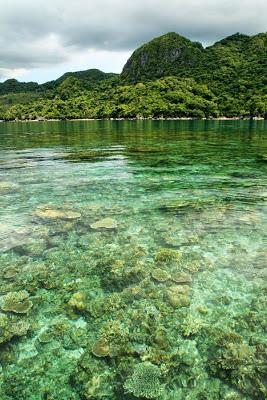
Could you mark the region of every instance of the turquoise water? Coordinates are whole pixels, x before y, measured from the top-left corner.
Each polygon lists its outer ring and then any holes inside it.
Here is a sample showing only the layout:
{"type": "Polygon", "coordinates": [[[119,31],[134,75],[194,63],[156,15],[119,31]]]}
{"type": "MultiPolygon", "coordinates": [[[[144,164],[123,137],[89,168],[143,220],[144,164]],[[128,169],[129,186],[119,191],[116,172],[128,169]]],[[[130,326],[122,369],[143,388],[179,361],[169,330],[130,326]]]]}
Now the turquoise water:
{"type": "Polygon", "coordinates": [[[267,122],[261,121],[79,121],[74,122],[0,123],[0,400],[6,400],[151,399],[174,400],[232,400],[267,399],[267,351],[266,340],[267,317],[266,285],[267,269],[267,122]]]}

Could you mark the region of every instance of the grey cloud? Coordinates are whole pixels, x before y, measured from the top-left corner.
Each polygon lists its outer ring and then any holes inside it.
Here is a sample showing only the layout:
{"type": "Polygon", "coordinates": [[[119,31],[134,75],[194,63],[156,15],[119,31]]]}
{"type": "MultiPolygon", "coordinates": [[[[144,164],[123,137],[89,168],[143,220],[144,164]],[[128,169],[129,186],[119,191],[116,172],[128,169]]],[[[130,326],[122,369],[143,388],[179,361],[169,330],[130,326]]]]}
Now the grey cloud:
{"type": "Polygon", "coordinates": [[[131,50],[148,40],[154,37],[170,31],[175,31],[194,40],[210,43],[238,31],[250,34],[267,30],[267,2],[263,0],[188,0],[139,0],[132,1],[120,0],[9,0],[0,0],[0,68],[34,68],[42,66],[59,64],[75,56],[75,52],[91,49],[116,51],[121,50],[131,50]]]}
{"type": "Polygon", "coordinates": [[[62,62],[68,58],[66,54],[63,46],[47,46],[47,42],[52,41],[45,36],[43,40],[37,41],[32,40],[29,42],[23,42],[18,45],[11,43],[6,44],[4,41],[0,40],[0,68],[15,68],[36,67],[40,66],[49,65],[52,63],[58,63],[62,62]]]}

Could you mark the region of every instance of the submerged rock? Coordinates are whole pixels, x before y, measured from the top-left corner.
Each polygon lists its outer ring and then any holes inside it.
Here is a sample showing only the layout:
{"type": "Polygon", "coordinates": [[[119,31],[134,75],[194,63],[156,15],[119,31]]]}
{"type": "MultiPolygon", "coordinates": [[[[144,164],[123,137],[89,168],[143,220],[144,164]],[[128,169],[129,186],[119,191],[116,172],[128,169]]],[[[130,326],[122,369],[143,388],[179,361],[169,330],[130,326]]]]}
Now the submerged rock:
{"type": "Polygon", "coordinates": [[[170,286],[168,290],[173,293],[178,295],[183,294],[187,294],[185,295],[189,294],[190,290],[190,286],[186,285],[177,285],[173,286],[170,286]]]}
{"type": "Polygon", "coordinates": [[[85,310],[86,306],[85,305],[85,296],[80,292],[76,292],[78,293],[74,293],[68,303],[70,307],[72,307],[74,310],[81,311],[85,310]]]}
{"type": "Polygon", "coordinates": [[[74,220],[79,219],[81,216],[80,212],[68,210],[64,210],[53,208],[39,208],[33,212],[33,215],[38,218],[52,220],[60,219],[67,220],[74,220]]]}
{"type": "Polygon", "coordinates": [[[105,357],[109,355],[110,353],[110,347],[106,339],[100,338],[95,343],[92,349],[92,353],[97,357],[105,357]]]}
{"type": "Polygon", "coordinates": [[[154,270],[153,270],[151,274],[152,278],[159,282],[165,282],[169,280],[170,278],[170,276],[167,271],[166,271],[162,269],[158,268],[154,270]]]}
{"type": "Polygon", "coordinates": [[[18,249],[18,251],[24,253],[34,256],[39,256],[43,254],[47,247],[47,242],[45,239],[39,238],[32,238],[28,240],[27,241],[23,246],[19,246],[18,249]]]}
{"type": "Polygon", "coordinates": [[[29,360],[37,356],[38,352],[35,345],[35,341],[33,339],[32,341],[28,341],[25,343],[19,343],[19,347],[18,362],[19,363],[25,360],[29,360]]]}
{"type": "Polygon", "coordinates": [[[118,228],[118,222],[115,220],[111,218],[105,218],[103,219],[98,221],[90,225],[91,228],[96,230],[99,229],[114,229],[118,228]]]}
{"type": "Polygon", "coordinates": [[[91,203],[83,205],[83,210],[88,211],[97,212],[103,208],[104,208],[104,205],[102,203],[98,204],[89,204],[91,203]]]}
{"type": "Polygon", "coordinates": [[[173,286],[167,289],[167,299],[169,303],[173,308],[188,307],[189,307],[190,303],[189,292],[190,291],[190,287],[186,285],[176,285],[178,286],[173,286]]]}
{"type": "Polygon", "coordinates": [[[192,282],[192,278],[190,274],[183,272],[177,272],[173,274],[172,273],[171,280],[177,283],[190,283],[192,282]]]}
{"type": "Polygon", "coordinates": [[[6,343],[14,337],[17,337],[26,335],[30,327],[30,326],[25,320],[21,319],[19,319],[15,316],[9,316],[3,313],[0,313],[0,344],[6,343]]]}
{"type": "Polygon", "coordinates": [[[31,235],[36,233],[35,232],[34,227],[29,227],[15,228],[11,226],[2,224],[0,224],[0,249],[3,251],[7,251],[14,248],[21,247],[23,244],[28,242],[31,235]]]}
{"type": "Polygon", "coordinates": [[[27,314],[30,309],[31,309],[33,304],[32,303],[29,299],[29,294],[27,291],[23,290],[22,291],[14,292],[10,292],[4,296],[0,297],[0,308],[4,311],[9,312],[13,312],[17,314],[27,314]]]}
{"type": "Polygon", "coordinates": [[[18,185],[14,183],[10,182],[0,182],[0,193],[2,194],[16,191],[18,189],[18,185]]]}
{"type": "Polygon", "coordinates": [[[175,231],[175,232],[169,234],[169,233],[162,237],[165,243],[168,247],[180,247],[183,245],[190,245],[198,243],[200,239],[198,235],[189,231],[183,231],[179,232],[175,231]]]}
{"type": "Polygon", "coordinates": [[[3,278],[8,280],[11,279],[15,278],[19,271],[17,267],[13,266],[9,266],[5,268],[2,273],[3,278]]]}
{"type": "Polygon", "coordinates": [[[173,308],[188,307],[190,306],[190,300],[189,296],[185,295],[177,295],[170,291],[169,293],[168,291],[168,299],[169,303],[173,308]]]}
{"type": "Polygon", "coordinates": [[[207,199],[201,199],[197,198],[199,199],[180,199],[167,202],[158,208],[162,211],[168,213],[180,214],[191,211],[198,211],[208,207],[214,206],[216,202],[216,199],[211,198],[207,199]]]}

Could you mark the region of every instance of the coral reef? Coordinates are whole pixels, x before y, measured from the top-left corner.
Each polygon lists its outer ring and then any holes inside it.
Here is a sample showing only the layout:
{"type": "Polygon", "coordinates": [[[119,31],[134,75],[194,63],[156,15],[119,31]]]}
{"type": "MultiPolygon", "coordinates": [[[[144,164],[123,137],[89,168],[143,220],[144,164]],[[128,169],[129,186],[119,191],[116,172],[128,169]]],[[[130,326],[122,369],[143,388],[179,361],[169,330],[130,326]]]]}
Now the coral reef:
{"type": "Polygon", "coordinates": [[[13,337],[17,337],[26,335],[29,330],[30,326],[28,322],[26,320],[22,319],[18,319],[17,317],[13,316],[9,316],[5,314],[1,313],[0,314],[0,344],[6,343],[10,341],[13,337]]]}
{"type": "Polygon", "coordinates": [[[155,257],[155,261],[161,263],[175,262],[179,262],[181,261],[182,255],[180,251],[168,248],[162,248],[156,253],[155,257]]]}
{"type": "Polygon", "coordinates": [[[127,392],[133,393],[135,397],[150,399],[157,398],[163,393],[164,387],[160,382],[161,373],[159,367],[147,362],[136,365],[134,369],[131,377],[124,383],[124,387],[127,392]]]}
{"type": "Polygon", "coordinates": [[[100,220],[90,225],[92,229],[96,230],[99,229],[115,229],[119,226],[118,225],[117,221],[111,218],[106,218],[101,220],[100,220]]]}
{"type": "Polygon", "coordinates": [[[75,293],[74,293],[68,303],[70,307],[71,307],[75,310],[80,311],[84,311],[86,308],[85,301],[85,297],[83,293],[79,292],[75,293]]]}
{"type": "Polygon", "coordinates": [[[95,356],[100,357],[105,357],[109,355],[110,353],[110,347],[107,340],[103,338],[100,338],[100,339],[96,341],[92,349],[92,352],[95,356]]]}
{"type": "MultiPolygon", "coordinates": [[[[248,140],[241,140],[243,121],[237,130],[238,135],[219,136],[224,151],[218,153],[213,130],[205,132],[192,142],[190,131],[167,137],[159,135],[157,144],[154,137],[161,125],[158,120],[150,135],[144,137],[119,133],[115,145],[110,147],[111,136],[88,134],[88,124],[81,121],[83,131],[79,140],[72,134],[65,137],[67,148],[62,145],[61,126],[51,124],[51,141],[59,145],[51,151],[50,146],[40,149],[47,140],[47,135],[25,135],[31,125],[21,124],[25,130],[17,153],[12,150],[12,157],[28,158],[29,152],[23,150],[25,137],[34,139],[33,157],[28,163],[37,163],[39,168],[16,168],[0,169],[3,184],[0,188],[1,213],[0,238],[0,400],[124,400],[145,399],[172,400],[265,400],[267,396],[267,366],[266,215],[266,162],[259,162],[258,154],[266,136],[260,133],[251,147],[253,132],[249,130],[248,140]],[[240,154],[246,154],[238,168],[240,154]]],[[[178,125],[171,122],[163,125],[171,130],[178,125]]],[[[65,123],[72,133],[76,123],[65,123]]]]}
{"type": "Polygon", "coordinates": [[[27,314],[31,308],[32,308],[33,304],[29,298],[29,294],[27,291],[23,290],[24,291],[14,292],[10,292],[4,296],[0,297],[0,308],[4,311],[8,312],[13,312],[17,314],[27,314]]]}
{"type": "Polygon", "coordinates": [[[151,276],[154,277],[152,278],[159,282],[165,282],[169,280],[170,278],[170,276],[167,271],[164,270],[159,268],[157,268],[151,272],[151,276]]]}
{"type": "Polygon", "coordinates": [[[180,271],[173,273],[171,276],[171,280],[175,282],[175,283],[179,283],[183,284],[188,283],[186,284],[192,283],[192,276],[189,274],[185,272],[178,272],[180,271]]]}

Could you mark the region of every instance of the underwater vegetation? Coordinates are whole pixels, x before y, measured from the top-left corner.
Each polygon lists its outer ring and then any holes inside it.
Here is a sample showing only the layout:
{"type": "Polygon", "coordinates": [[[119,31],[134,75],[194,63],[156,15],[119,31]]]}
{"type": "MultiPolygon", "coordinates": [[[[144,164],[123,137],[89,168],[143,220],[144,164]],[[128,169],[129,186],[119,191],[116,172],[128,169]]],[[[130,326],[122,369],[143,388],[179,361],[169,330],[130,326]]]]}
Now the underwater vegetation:
{"type": "Polygon", "coordinates": [[[155,241],[141,245],[136,237],[128,235],[124,212],[116,207],[116,220],[109,209],[87,206],[76,208],[46,206],[33,211],[30,216],[32,224],[47,228],[44,238],[46,246],[40,256],[38,240],[27,242],[1,255],[0,337],[1,395],[3,399],[41,399],[45,397],[52,399],[122,399],[264,399],[266,395],[266,338],[263,334],[267,325],[267,302],[261,287],[250,286],[242,277],[239,282],[240,297],[236,299],[228,284],[236,286],[234,272],[217,270],[214,260],[207,260],[195,247],[194,251],[187,246],[177,249],[164,246],[165,231],[161,228],[155,235],[155,241]],[[53,387],[54,378],[60,382],[60,387],[53,387]],[[113,216],[101,218],[107,213],[113,216]],[[69,231],[69,220],[73,226],[69,231]]]}
{"type": "MultiPolygon", "coordinates": [[[[137,399],[180,400],[265,400],[267,396],[267,332],[266,164],[258,160],[258,149],[250,161],[244,161],[242,168],[248,170],[233,177],[233,167],[230,156],[217,168],[212,162],[219,151],[208,148],[206,139],[201,145],[198,158],[203,156],[202,162],[182,166],[187,171],[159,169],[154,175],[155,160],[163,152],[153,151],[153,142],[147,144],[147,152],[140,146],[129,145],[130,161],[114,155],[98,163],[75,162],[63,158],[49,169],[50,157],[43,167],[20,169],[19,179],[15,179],[17,171],[9,170],[1,190],[0,315],[0,400],[133,400],[137,399]],[[133,154],[144,154],[144,159],[133,159],[133,154]],[[192,185],[193,168],[198,168],[192,185]],[[209,188],[213,179],[214,189],[209,188]]],[[[175,157],[171,150],[177,151],[176,140],[170,147],[170,158],[175,157]]]]}

